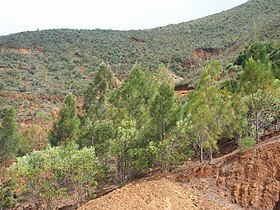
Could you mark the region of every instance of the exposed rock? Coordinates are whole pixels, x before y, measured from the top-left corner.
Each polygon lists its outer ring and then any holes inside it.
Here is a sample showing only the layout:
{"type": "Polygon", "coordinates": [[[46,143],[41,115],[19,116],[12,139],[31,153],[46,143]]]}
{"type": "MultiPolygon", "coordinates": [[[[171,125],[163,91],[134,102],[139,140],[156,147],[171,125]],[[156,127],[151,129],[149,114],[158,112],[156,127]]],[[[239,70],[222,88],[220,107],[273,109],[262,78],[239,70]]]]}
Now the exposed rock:
{"type": "Polygon", "coordinates": [[[146,41],[144,39],[137,37],[130,37],[130,40],[133,41],[137,42],[138,43],[143,43],[146,41]]]}
{"type": "Polygon", "coordinates": [[[218,55],[219,55],[221,50],[218,48],[197,48],[193,51],[192,56],[194,58],[196,57],[204,61],[210,60],[213,56],[218,55]]]}
{"type": "Polygon", "coordinates": [[[189,172],[176,178],[181,181],[190,180],[197,178],[211,178],[215,177],[216,184],[219,188],[227,190],[225,193],[222,189],[221,191],[224,196],[230,195],[232,202],[240,204],[243,207],[247,209],[265,209],[267,210],[275,208],[279,206],[280,178],[280,136],[273,138],[270,142],[258,145],[253,149],[242,153],[236,151],[217,160],[212,164],[208,163],[201,164],[189,172]]]}
{"type": "Polygon", "coordinates": [[[186,59],[182,61],[182,64],[183,66],[186,71],[192,70],[196,70],[202,67],[205,62],[209,60],[215,56],[219,55],[221,52],[222,51],[218,48],[197,48],[193,50],[191,57],[186,59]]]}
{"type": "Polygon", "coordinates": [[[1,45],[0,48],[0,52],[14,52],[24,54],[44,54],[45,52],[46,51],[42,48],[37,47],[33,48],[27,47],[19,47],[12,45],[7,44],[5,45],[1,45]]]}

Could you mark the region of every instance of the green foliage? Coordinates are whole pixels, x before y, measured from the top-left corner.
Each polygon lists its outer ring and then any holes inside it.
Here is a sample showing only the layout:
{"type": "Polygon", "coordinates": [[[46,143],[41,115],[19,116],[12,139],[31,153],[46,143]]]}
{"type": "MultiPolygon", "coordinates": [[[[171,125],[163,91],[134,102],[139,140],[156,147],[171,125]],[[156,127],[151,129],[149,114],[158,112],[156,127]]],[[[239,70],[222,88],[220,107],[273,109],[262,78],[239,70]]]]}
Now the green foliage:
{"type": "Polygon", "coordinates": [[[264,129],[267,128],[271,127],[273,121],[277,119],[280,110],[279,95],[274,96],[264,91],[259,90],[258,92],[251,96],[249,95],[244,97],[244,101],[247,106],[248,106],[250,110],[249,110],[247,118],[252,129],[250,130],[251,132],[251,136],[255,138],[258,142],[260,138],[260,135],[264,134],[264,129]]]}
{"type": "Polygon", "coordinates": [[[262,63],[268,63],[269,61],[269,55],[267,47],[264,43],[254,43],[247,48],[247,49],[240,53],[235,62],[235,64],[245,66],[246,62],[250,59],[254,60],[255,61],[259,61],[262,63]]]}
{"type": "MultiPolygon", "coordinates": [[[[35,128],[21,132],[20,155],[25,155],[9,168],[10,174],[15,180],[20,198],[39,203],[39,208],[52,209],[54,200],[67,195],[76,195],[77,204],[83,202],[97,186],[106,168],[111,179],[117,177],[117,181],[122,184],[130,179],[141,170],[158,165],[162,171],[170,171],[174,166],[192,155],[191,144],[197,144],[200,148],[201,161],[205,158],[205,149],[212,156],[212,152],[218,149],[218,142],[222,139],[238,139],[242,151],[251,147],[255,142],[252,136],[258,139],[265,129],[278,124],[280,107],[279,98],[279,82],[280,56],[279,44],[254,43],[241,53],[235,62],[222,71],[221,65],[216,62],[211,62],[203,69],[194,91],[186,97],[184,107],[179,99],[175,97],[169,71],[163,64],[153,73],[145,69],[155,69],[159,63],[164,63],[173,71],[195,83],[199,71],[188,71],[188,62],[192,64],[191,58],[197,61],[201,60],[194,50],[198,48],[217,48],[223,53],[218,56],[223,65],[248,43],[252,43],[252,22],[258,20],[254,27],[259,40],[279,40],[279,0],[252,0],[234,9],[194,21],[147,30],[131,31],[93,30],[71,30],[65,29],[27,32],[0,37],[0,91],[27,92],[34,94],[63,95],[70,91],[77,95],[85,95],[84,109],[81,126],[77,113],[76,100],[72,94],[68,94],[59,113],[59,119],[55,121],[49,135],[49,140],[52,146],[40,151],[33,151],[41,140],[35,128]],[[119,88],[114,90],[115,82],[114,71],[117,76],[127,76],[126,70],[132,68],[129,78],[122,83],[119,88]],[[102,60],[109,61],[112,69],[105,63],[100,64],[102,60]],[[220,80],[227,76],[226,82],[220,80]],[[268,22],[267,14],[271,14],[268,22]]],[[[0,137],[1,164],[14,157],[18,150],[18,139],[15,112],[6,110],[1,116],[0,137]]],[[[6,207],[14,202],[13,188],[0,186],[0,204],[6,207]]],[[[17,106],[27,107],[28,105],[17,99],[17,106]]],[[[0,96],[0,103],[5,104],[7,100],[0,96]]],[[[51,108],[44,103],[41,108],[51,108]]],[[[30,116],[38,116],[30,112],[30,116]]]]}
{"type": "Polygon", "coordinates": [[[146,125],[147,123],[149,104],[153,97],[155,93],[155,89],[154,84],[151,73],[147,71],[142,70],[140,66],[135,65],[132,70],[129,79],[123,82],[120,88],[116,89],[113,93],[110,100],[115,108],[115,120],[122,119],[126,116],[131,119],[135,120],[137,128],[139,128],[146,125]]]}
{"type": "Polygon", "coordinates": [[[87,146],[94,146],[95,148],[96,154],[100,159],[104,159],[109,150],[109,140],[115,137],[115,127],[112,121],[109,121],[111,120],[100,122],[102,121],[96,121],[94,124],[86,118],[87,121],[84,124],[81,130],[81,134],[78,140],[79,145],[81,148],[87,146]]]}
{"type": "Polygon", "coordinates": [[[31,125],[25,129],[21,130],[20,134],[20,138],[19,141],[20,147],[18,152],[20,156],[31,153],[32,151],[41,149],[45,148],[48,142],[47,141],[47,133],[41,126],[34,124],[31,125]]]}
{"type": "Polygon", "coordinates": [[[49,140],[51,145],[54,146],[60,145],[64,145],[72,141],[76,141],[78,137],[79,133],[79,127],[80,121],[77,115],[76,99],[75,98],[70,92],[66,97],[63,103],[62,107],[59,112],[59,118],[55,123],[54,121],[53,129],[50,131],[49,136],[49,140]]]}
{"type": "Polygon", "coordinates": [[[271,92],[275,91],[276,85],[277,85],[274,76],[272,75],[271,68],[271,64],[269,63],[264,63],[260,61],[254,61],[253,59],[249,59],[246,63],[244,67],[244,70],[240,77],[241,77],[240,82],[240,87],[245,93],[246,94],[250,95],[254,94],[260,90],[265,90],[271,92]]]}
{"type": "Polygon", "coordinates": [[[10,174],[16,181],[18,188],[20,197],[25,199],[32,200],[36,203],[43,201],[43,203],[39,203],[41,207],[45,206],[46,209],[53,209],[53,203],[56,199],[68,195],[66,193],[75,194],[77,199],[77,204],[84,200],[89,193],[89,189],[91,189],[97,185],[97,178],[99,175],[99,164],[94,152],[94,148],[84,148],[80,151],[76,144],[69,144],[65,147],[49,147],[45,150],[33,152],[32,154],[24,156],[18,159],[8,170],[10,174]]]}
{"type": "Polygon", "coordinates": [[[280,79],[280,47],[279,43],[278,45],[272,43],[272,44],[269,45],[270,58],[272,65],[272,69],[273,75],[276,77],[274,78],[280,79]]]}
{"type": "Polygon", "coordinates": [[[115,158],[117,175],[120,183],[122,183],[130,179],[134,172],[133,163],[133,161],[131,157],[131,153],[134,149],[137,136],[137,132],[135,123],[136,122],[127,120],[123,120],[119,126],[117,127],[116,136],[114,139],[111,139],[110,146],[110,153],[114,160],[115,158]]]}
{"type": "Polygon", "coordinates": [[[266,123],[269,118],[268,116],[270,112],[271,107],[268,99],[275,97],[279,97],[278,93],[279,91],[279,85],[276,80],[272,73],[271,69],[271,65],[269,61],[265,63],[260,61],[256,61],[251,58],[245,63],[244,69],[240,77],[240,85],[241,91],[243,91],[245,102],[249,109],[248,115],[248,119],[249,123],[252,127],[251,135],[258,141],[259,141],[260,136],[259,136],[261,129],[266,123]]]}
{"type": "Polygon", "coordinates": [[[245,67],[246,63],[248,63],[250,58],[251,59],[255,61],[258,62],[265,64],[271,63],[271,71],[275,78],[280,79],[280,46],[274,43],[267,43],[263,42],[263,43],[258,42],[252,44],[239,54],[235,61],[235,64],[244,66],[245,67]]]}
{"type": "Polygon", "coordinates": [[[58,154],[58,150],[55,148],[51,148],[44,151],[34,152],[30,155],[24,156],[17,159],[17,162],[12,165],[8,170],[12,178],[14,178],[18,188],[21,190],[20,194],[28,196],[26,199],[32,201],[36,203],[42,201],[46,208],[47,209],[51,209],[53,204],[54,199],[60,197],[65,194],[65,190],[60,188],[57,178],[51,171],[51,167],[53,167],[56,162],[58,154]]]}
{"type": "MultiPolygon", "coordinates": [[[[259,37],[260,41],[279,41],[279,0],[264,1],[254,0],[227,11],[189,22],[146,30],[119,31],[107,30],[72,30],[68,29],[46,30],[19,33],[0,37],[0,75],[1,79],[0,92],[29,93],[39,95],[66,95],[69,91],[78,96],[82,96],[88,88],[88,84],[93,81],[93,76],[97,72],[99,64],[103,61],[109,62],[112,71],[119,77],[127,76],[130,69],[137,63],[145,69],[155,69],[161,63],[167,65],[169,69],[178,75],[186,78],[186,82],[193,84],[199,76],[199,70],[194,71],[186,63],[192,63],[193,58],[200,68],[205,61],[196,56],[195,49],[200,48],[220,48],[220,54],[214,57],[225,65],[232,59],[247,45],[253,43],[253,22],[259,37]]],[[[279,51],[279,47],[271,47],[270,55],[272,66],[279,66],[279,51]]],[[[4,99],[3,105],[29,106],[22,99],[10,100],[4,99]]],[[[40,100],[39,107],[47,113],[52,110],[51,103],[46,100],[40,100]]],[[[279,79],[279,68],[273,68],[274,76],[279,79]]],[[[29,113],[24,113],[19,117],[22,119],[28,117],[29,113]]]]}
{"type": "Polygon", "coordinates": [[[56,161],[54,169],[53,169],[58,177],[58,179],[66,185],[70,184],[77,194],[76,196],[77,200],[77,203],[81,204],[87,197],[92,189],[93,189],[98,185],[97,181],[102,175],[102,173],[99,162],[95,155],[95,150],[93,147],[85,148],[79,150],[77,145],[73,144],[69,144],[65,149],[61,150],[58,158],[56,161]]]}
{"type": "Polygon", "coordinates": [[[159,164],[162,172],[168,172],[170,171],[172,166],[175,165],[188,158],[191,157],[192,153],[188,146],[191,144],[191,139],[188,138],[188,134],[190,129],[192,125],[189,124],[190,121],[186,120],[181,120],[183,121],[178,121],[176,127],[171,131],[167,137],[158,142],[151,141],[149,144],[149,148],[154,158],[154,164],[159,164]]]}
{"type": "Polygon", "coordinates": [[[191,132],[191,136],[195,139],[200,148],[200,160],[203,161],[204,157],[203,151],[206,149],[210,152],[210,158],[212,158],[212,151],[218,149],[217,146],[218,141],[222,136],[227,137],[232,137],[233,133],[239,133],[242,127],[237,125],[240,121],[236,120],[241,120],[241,124],[242,126],[242,114],[238,114],[237,110],[238,104],[232,100],[229,92],[223,91],[220,90],[217,82],[220,76],[221,71],[221,67],[218,63],[213,61],[205,68],[202,74],[197,88],[194,93],[190,95],[189,100],[187,106],[187,112],[193,128],[191,132]],[[236,107],[232,106],[236,104],[236,107]]]}
{"type": "Polygon", "coordinates": [[[85,114],[82,119],[80,137],[78,140],[80,147],[86,146],[90,146],[94,145],[96,148],[97,156],[103,159],[103,154],[107,151],[108,147],[108,141],[112,136],[112,131],[113,129],[110,122],[106,122],[112,114],[112,107],[109,101],[110,96],[116,83],[114,75],[109,66],[102,62],[99,66],[92,83],[89,86],[87,90],[84,95],[85,101],[83,107],[85,114]]]}
{"type": "Polygon", "coordinates": [[[239,140],[239,146],[241,151],[245,151],[252,148],[256,143],[255,139],[254,139],[250,137],[247,136],[242,138],[239,140]]]}
{"type": "Polygon", "coordinates": [[[12,181],[8,181],[4,183],[0,182],[0,209],[7,209],[13,206],[14,203],[15,205],[16,197],[16,196],[14,192],[13,186],[11,182],[12,181]]]}
{"type": "Polygon", "coordinates": [[[230,10],[193,21],[145,30],[116,31],[110,30],[72,30],[68,29],[44,30],[14,34],[0,37],[1,52],[0,63],[4,68],[0,73],[5,91],[30,92],[39,94],[63,95],[70,91],[77,95],[82,95],[85,91],[87,86],[92,79],[92,72],[96,71],[98,64],[106,60],[117,75],[124,75],[136,62],[146,68],[155,68],[161,63],[168,64],[171,70],[182,76],[187,76],[184,61],[190,57],[194,49],[210,47],[218,48],[231,53],[222,54],[221,62],[236,56],[238,49],[232,53],[232,49],[240,48],[253,42],[254,33],[253,29],[254,23],[260,40],[274,40],[279,41],[279,10],[280,4],[278,0],[253,0],[230,10]],[[24,54],[15,50],[22,47],[30,51],[24,54]],[[16,81],[15,77],[21,78],[16,81]]]}
{"type": "Polygon", "coordinates": [[[152,131],[152,132],[155,136],[155,138],[159,140],[163,140],[168,134],[169,131],[175,124],[178,110],[175,98],[174,93],[173,87],[165,83],[164,83],[159,86],[158,91],[153,101],[151,102],[150,107],[150,116],[151,120],[150,120],[152,131]]]}
{"type": "Polygon", "coordinates": [[[89,87],[85,93],[85,102],[83,107],[87,115],[92,121],[105,119],[108,114],[109,110],[108,105],[108,98],[114,87],[115,83],[115,78],[113,73],[109,67],[109,66],[104,63],[103,63],[99,65],[97,72],[94,78],[92,83],[89,86],[89,87]]]}
{"type": "Polygon", "coordinates": [[[16,155],[18,151],[19,147],[19,137],[17,131],[18,126],[16,120],[16,110],[12,107],[7,107],[3,109],[2,109],[0,125],[0,166],[3,166],[6,162],[7,161],[13,159],[16,155]]]}

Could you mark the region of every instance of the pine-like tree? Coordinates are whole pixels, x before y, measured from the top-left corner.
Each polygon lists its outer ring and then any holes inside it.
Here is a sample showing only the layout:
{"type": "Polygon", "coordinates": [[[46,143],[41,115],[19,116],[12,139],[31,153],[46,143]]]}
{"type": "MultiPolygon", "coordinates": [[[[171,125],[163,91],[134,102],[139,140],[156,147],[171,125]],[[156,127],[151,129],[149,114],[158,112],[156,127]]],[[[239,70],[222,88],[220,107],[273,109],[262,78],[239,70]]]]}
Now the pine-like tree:
{"type": "Polygon", "coordinates": [[[201,76],[198,87],[195,92],[190,95],[187,108],[190,122],[191,120],[192,129],[191,134],[194,139],[197,143],[200,148],[200,160],[203,161],[204,159],[204,149],[208,150],[210,153],[210,159],[212,159],[212,151],[218,149],[217,144],[221,136],[226,137],[231,136],[235,133],[238,133],[242,126],[243,122],[236,121],[240,118],[240,114],[235,113],[235,107],[238,107],[238,104],[234,101],[221,90],[218,85],[218,81],[221,74],[221,67],[216,61],[212,61],[204,70],[201,76]],[[235,125],[240,122],[241,126],[235,125]]]}
{"type": "Polygon", "coordinates": [[[176,116],[177,106],[175,98],[174,93],[173,87],[166,83],[162,83],[159,87],[158,91],[154,99],[151,103],[150,108],[150,116],[151,120],[150,121],[150,125],[152,129],[152,133],[155,134],[155,135],[157,139],[162,141],[166,136],[171,127],[175,125],[176,121],[176,116]]]}
{"type": "Polygon", "coordinates": [[[0,165],[4,165],[6,161],[11,159],[15,157],[19,148],[19,137],[17,132],[17,128],[18,126],[16,120],[16,110],[12,107],[8,107],[10,108],[5,108],[3,109],[3,113],[0,125],[0,165]]]}
{"type": "Polygon", "coordinates": [[[53,146],[64,145],[71,141],[76,141],[78,137],[79,131],[79,127],[80,121],[77,115],[76,99],[75,98],[72,93],[69,93],[66,97],[63,103],[62,107],[59,112],[59,118],[55,123],[54,121],[53,129],[50,131],[49,136],[49,140],[51,145],[53,146]]]}
{"type": "Polygon", "coordinates": [[[135,120],[137,129],[147,125],[149,105],[152,100],[154,96],[155,91],[151,73],[148,71],[143,71],[139,65],[135,65],[131,71],[130,78],[123,83],[120,88],[115,91],[112,95],[111,100],[114,105],[116,109],[116,118],[123,119],[125,115],[126,117],[135,120]]]}
{"type": "Polygon", "coordinates": [[[264,117],[270,109],[270,104],[268,103],[268,99],[275,96],[277,97],[277,93],[279,90],[279,86],[272,73],[271,68],[271,62],[264,63],[260,61],[255,61],[254,59],[250,58],[246,63],[243,71],[240,77],[240,88],[244,95],[245,101],[249,109],[248,118],[249,123],[251,124],[253,128],[252,133],[254,134],[254,138],[259,141],[260,136],[259,136],[261,125],[267,117],[264,117]]]}
{"type": "Polygon", "coordinates": [[[97,72],[94,78],[92,83],[91,83],[86,91],[84,96],[85,98],[85,102],[83,107],[85,111],[87,117],[94,123],[95,120],[103,120],[108,114],[109,108],[109,104],[108,99],[110,94],[113,90],[115,83],[115,78],[114,74],[110,68],[109,66],[104,63],[101,63],[98,68],[97,72]]]}

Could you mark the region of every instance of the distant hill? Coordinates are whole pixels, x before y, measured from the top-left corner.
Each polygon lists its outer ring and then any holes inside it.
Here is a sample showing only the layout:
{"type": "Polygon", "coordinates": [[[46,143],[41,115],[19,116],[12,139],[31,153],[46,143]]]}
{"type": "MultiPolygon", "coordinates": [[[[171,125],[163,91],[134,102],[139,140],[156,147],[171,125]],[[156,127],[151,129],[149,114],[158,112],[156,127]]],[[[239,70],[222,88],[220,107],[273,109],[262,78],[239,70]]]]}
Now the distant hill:
{"type": "Polygon", "coordinates": [[[26,92],[35,94],[62,95],[69,91],[73,92],[77,95],[81,95],[92,76],[98,64],[102,61],[109,63],[115,73],[119,76],[125,75],[136,62],[146,68],[155,69],[159,63],[164,63],[179,76],[191,78],[197,75],[197,71],[206,60],[215,57],[223,63],[228,63],[249,43],[255,39],[280,41],[280,0],[251,0],[244,4],[229,10],[193,21],[145,30],[116,31],[112,30],[82,30],[60,29],[28,32],[24,32],[0,37],[0,92],[26,92]]]}

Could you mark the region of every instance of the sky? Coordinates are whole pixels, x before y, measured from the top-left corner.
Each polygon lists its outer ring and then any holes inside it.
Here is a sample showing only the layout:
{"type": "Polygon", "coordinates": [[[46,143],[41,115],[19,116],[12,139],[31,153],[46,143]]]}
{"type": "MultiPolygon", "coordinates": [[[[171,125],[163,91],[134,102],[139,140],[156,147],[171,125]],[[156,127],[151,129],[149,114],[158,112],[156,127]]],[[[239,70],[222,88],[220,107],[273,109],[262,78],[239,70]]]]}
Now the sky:
{"type": "Polygon", "coordinates": [[[146,29],[184,22],[195,19],[226,10],[246,2],[248,0],[141,0],[139,1],[127,0],[41,0],[1,0],[0,13],[0,35],[6,35],[24,31],[28,31],[63,28],[78,29],[94,29],[98,28],[103,29],[125,30],[136,29],[146,29]]]}

